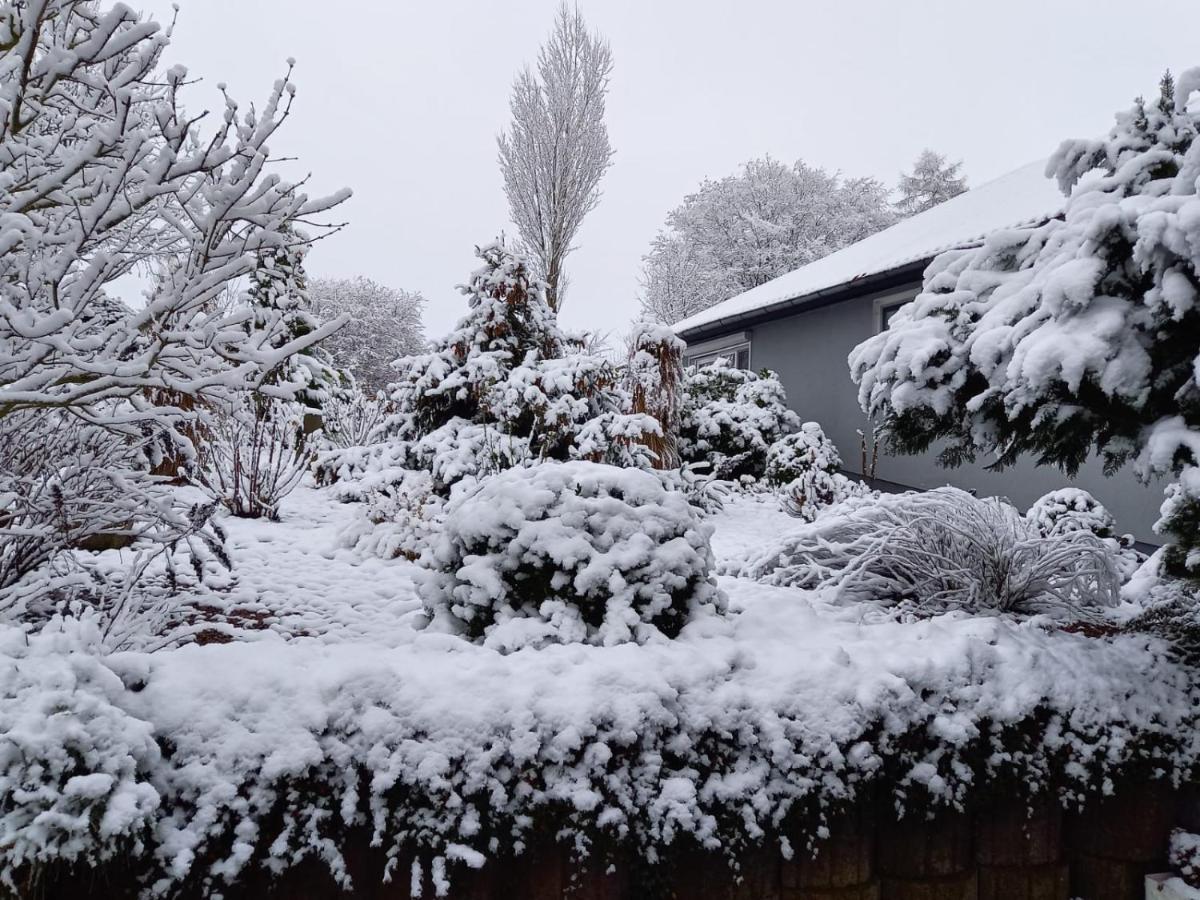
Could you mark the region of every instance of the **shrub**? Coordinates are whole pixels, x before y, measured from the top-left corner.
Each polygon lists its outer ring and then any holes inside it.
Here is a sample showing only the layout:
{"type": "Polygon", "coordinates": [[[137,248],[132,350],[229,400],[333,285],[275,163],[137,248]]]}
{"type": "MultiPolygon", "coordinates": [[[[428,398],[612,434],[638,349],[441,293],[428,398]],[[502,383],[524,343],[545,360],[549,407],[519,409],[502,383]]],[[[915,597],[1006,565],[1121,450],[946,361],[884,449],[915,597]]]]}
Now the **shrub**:
{"type": "Polygon", "coordinates": [[[685,400],[678,444],[683,463],[707,463],[718,478],[736,481],[744,476],[763,477],[768,448],[782,436],[796,429],[800,424],[798,418],[786,405],[786,395],[776,375],[765,369],[760,375],[734,368],[720,358],[707,366],[688,368],[685,378],[685,400]]]}
{"type": "Polygon", "coordinates": [[[830,472],[818,467],[805,472],[781,489],[781,507],[790,515],[811,523],[825,510],[851,498],[875,496],[865,483],[852,480],[839,472],[830,472]]]}
{"type": "Polygon", "coordinates": [[[326,448],[345,449],[362,446],[369,443],[375,431],[385,419],[386,402],[378,397],[368,395],[357,385],[333,393],[322,403],[321,410],[322,425],[321,430],[322,441],[326,448]]]}
{"type": "Polygon", "coordinates": [[[924,493],[912,493],[851,501],[788,536],[748,566],[745,574],[768,582],[811,588],[830,585],[843,600],[909,601],[921,610],[933,612],[955,609],[1025,613],[1049,612],[1082,614],[1090,607],[1116,605],[1120,581],[1111,547],[1087,531],[1070,531],[1044,536],[1010,504],[998,498],[978,499],[958,489],[946,487],[924,493]]]}
{"type": "Polygon", "coordinates": [[[433,478],[428,472],[400,470],[385,483],[373,485],[365,497],[364,515],[354,521],[341,537],[342,544],[387,559],[401,556],[416,561],[440,528],[444,502],[435,492],[433,478]]]}
{"type": "Polygon", "coordinates": [[[1193,888],[1200,888],[1200,836],[1177,828],[1171,835],[1169,847],[1169,862],[1178,871],[1185,882],[1193,888]]]}
{"type": "Polygon", "coordinates": [[[574,642],[609,645],[629,641],[643,642],[658,634],[674,638],[690,618],[702,610],[723,611],[724,599],[710,576],[713,561],[708,528],[700,524],[683,494],[667,490],[653,473],[586,462],[567,462],[507,470],[485,481],[478,489],[450,501],[442,531],[420,560],[426,570],[418,586],[433,625],[500,648],[574,642]]]}
{"type": "Polygon", "coordinates": [[[817,422],[806,422],[795,432],[779,439],[770,445],[766,454],[764,477],[770,485],[783,486],[813,471],[819,471],[832,474],[841,468],[842,460],[835,445],[826,436],[817,422]]]}
{"type": "Polygon", "coordinates": [[[1026,513],[1026,517],[1044,536],[1078,530],[1087,531],[1101,538],[1113,538],[1115,531],[1115,520],[1105,507],[1088,492],[1077,488],[1062,488],[1047,493],[1033,503],[1026,513]]]}
{"type": "Polygon", "coordinates": [[[262,396],[244,395],[231,401],[213,414],[206,433],[198,445],[198,462],[193,475],[195,481],[221,502],[236,517],[277,519],[279,504],[299,483],[313,459],[313,452],[305,440],[304,419],[308,409],[298,402],[274,401],[262,396]]]}
{"type": "Polygon", "coordinates": [[[160,758],[151,724],[129,715],[116,705],[126,691],[118,676],[100,661],[101,637],[94,616],[80,620],[55,618],[38,633],[6,628],[0,640],[0,794],[0,882],[19,895],[25,895],[19,884],[47,864],[85,860],[93,866],[123,852],[139,853],[161,800],[147,774],[160,758]]]}

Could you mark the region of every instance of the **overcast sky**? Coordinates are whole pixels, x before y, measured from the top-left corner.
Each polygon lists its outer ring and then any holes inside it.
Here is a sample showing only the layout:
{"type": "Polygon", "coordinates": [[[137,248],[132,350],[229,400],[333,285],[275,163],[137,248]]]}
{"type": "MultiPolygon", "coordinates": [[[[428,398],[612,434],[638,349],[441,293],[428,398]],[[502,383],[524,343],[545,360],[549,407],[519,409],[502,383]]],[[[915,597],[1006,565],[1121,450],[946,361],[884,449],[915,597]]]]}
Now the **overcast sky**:
{"type": "MultiPolygon", "coordinates": [[[[1051,152],[1062,138],[1100,134],[1137,93],[1152,94],[1162,70],[1200,65],[1200,3],[1196,0],[943,2],[752,0],[580,0],[584,15],[612,44],[615,63],[607,118],[616,160],[603,181],[601,205],[584,223],[566,269],[572,281],[562,317],[567,326],[622,333],[637,310],[641,258],[668,212],[704,178],[732,174],[745,160],[765,154],[892,183],[926,145],[963,162],[970,184],[978,184],[1051,152]]],[[[263,98],[291,55],[297,59],[294,116],[271,144],[273,153],[300,157],[300,173],[312,171],[315,194],[349,185],[356,194],[338,213],[350,226],[312,251],[307,268],[317,275],[361,275],[425,294],[429,335],[444,333],[466,307],[456,288],[474,267],[473,246],[511,228],[496,161],[495,137],[508,123],[508,91],[516,70],[533,59],[553,20],[556,0],[358,2],[353,0],[181,0],[176,35],[166,61],[183,63],[206,82],[192,90],[189,108],[219,108],[214,85],[223,80],[242,105],[263,98]]],[[[162,21],[172,15],[169,1],[140,4],[162,21]]]]}

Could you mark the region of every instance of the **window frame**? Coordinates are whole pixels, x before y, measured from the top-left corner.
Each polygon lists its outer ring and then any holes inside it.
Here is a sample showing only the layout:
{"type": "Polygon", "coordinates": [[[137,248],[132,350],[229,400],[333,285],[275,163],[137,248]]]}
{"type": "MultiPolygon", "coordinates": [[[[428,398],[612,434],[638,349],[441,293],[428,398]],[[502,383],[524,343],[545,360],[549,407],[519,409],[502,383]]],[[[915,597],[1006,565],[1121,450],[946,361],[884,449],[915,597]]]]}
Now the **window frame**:
{"type": "Polygon", "coordinates": [[[734,367],[752,371],[753,356],[751,332],[744,331],[688,346],[684,353],[684,363],[688,366],[700,366],[708,364],[720,357],[728,358],[734,367]],[[745,353],[745,366],[738,365],[738,358],[745,353]]]}
{"type": "Polygon", "coordinates": [[[915,299],[920,290],[910,290],[899,293],[892,293],[876,298],[873,302],[873,315],[874,333],[878,334],[886,330],[892,316],[900,308],[915,299]]]}

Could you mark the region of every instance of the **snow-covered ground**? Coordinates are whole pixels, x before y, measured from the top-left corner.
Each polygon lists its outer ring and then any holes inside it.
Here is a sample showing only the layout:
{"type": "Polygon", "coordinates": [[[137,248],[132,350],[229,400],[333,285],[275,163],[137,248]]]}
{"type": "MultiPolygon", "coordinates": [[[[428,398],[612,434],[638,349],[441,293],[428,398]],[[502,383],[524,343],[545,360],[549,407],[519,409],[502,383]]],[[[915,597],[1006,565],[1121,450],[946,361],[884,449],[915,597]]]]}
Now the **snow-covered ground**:
{"type": "MultiPolygon", "coordinates": [[[[815,810],[852,797],[863,783],[885,772],[901,803],[954,803],[982,779],[1009,772],[1036,788],[1053,782],[1068,795],[1101,790],[1130,760],[1150,754],[1161,773],[1200,757],[1193,681],[1152,638],[1130,635],[1097,639],[1058,630],[1050,622],[949,614],[907,623],[873,606],[839,606],[828,596],[721,575],[731,614],[700,616],[676,639],[605,647],[570,644],[503,652],[424,630],[410,561],[369,558],[341,546],[339,536],[359,508],[336,503],[328,492],[303,487],[285,501],[281,523],[226,519],[236,576],[228,591],[196,600],[235,611],[255,627],[231,641],[96,658],[86,627],[25,638],[4,630],[0,723],[21,736],[26,759],[57,759],[25,777],[58,782],[0,822],[19,855],[44,853],[48,832],[28,827],[38,810],[108,802],[108,837],[145,832],[165,870],[178,879],[208,850],[218,857],[209,874],[230,877],[264,841],[281,862],[293,852],[318,854],[338,870],[337,843],[326,839],[342,822],[368,820],[384,839],[422,848],[426,858],[474,865],[526,832],[538,810],[555,805],[579,835],[604,830],[646,848],[688,833],[714,847],[763,836],[797,802],[815,810]],[[28,725],[52,708],[76,716],[89,771],[107,773],[112,783],[77,782],[64,749],[28,725]],[[282,832],[260,832],[279,802],[287,809],[282,832]]],[[[794,523],[768,498],[738,497],[713,518],[717,561],[727,571],[794,523]]]]}

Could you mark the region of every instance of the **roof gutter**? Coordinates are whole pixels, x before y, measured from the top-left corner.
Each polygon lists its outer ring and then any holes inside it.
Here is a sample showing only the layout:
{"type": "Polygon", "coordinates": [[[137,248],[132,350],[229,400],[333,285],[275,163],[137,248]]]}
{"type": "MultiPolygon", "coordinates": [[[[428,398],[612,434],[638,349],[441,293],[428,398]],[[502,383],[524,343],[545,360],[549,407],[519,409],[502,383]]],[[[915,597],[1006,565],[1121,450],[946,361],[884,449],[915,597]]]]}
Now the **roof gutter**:
{"type": "Polygon", "coordinates": [[[837,303],[867,294],[922,281],[922,273],[933,257],[913,261],[891,269],[861,277],[838,285],[774,303],[767,306],[719,318],[675,333],[687,342],[692,343],[720,336],[731,330],[741,329],[792,314],[837,303]]]}

